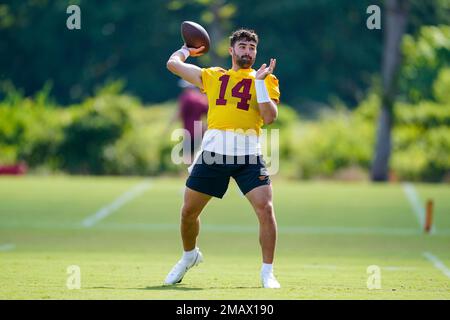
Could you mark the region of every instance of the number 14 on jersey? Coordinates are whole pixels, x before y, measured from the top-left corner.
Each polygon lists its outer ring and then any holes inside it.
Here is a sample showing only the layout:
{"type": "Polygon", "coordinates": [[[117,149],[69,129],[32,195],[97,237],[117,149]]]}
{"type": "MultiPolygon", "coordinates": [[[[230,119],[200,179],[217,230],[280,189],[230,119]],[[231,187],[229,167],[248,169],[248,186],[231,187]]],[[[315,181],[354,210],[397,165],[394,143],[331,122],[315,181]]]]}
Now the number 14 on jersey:
{"type": "MultiPolygon", "coordinates": [[[[250,106],[248,102],[252,96],[250,92],[252,81],[252,79],[243,79],[235,85],[231,90],[231,94],[233,97],[240,98],[240,100],[237,104],[237,108],[247,111],[250,106]]],[[[231,75],[222,75],[219,79],[221,82],[220,91],[218,99],[216,99],[216,105],[226,105],[227,101],[224,97],[227,89],[228,83],[231,75]]]]}

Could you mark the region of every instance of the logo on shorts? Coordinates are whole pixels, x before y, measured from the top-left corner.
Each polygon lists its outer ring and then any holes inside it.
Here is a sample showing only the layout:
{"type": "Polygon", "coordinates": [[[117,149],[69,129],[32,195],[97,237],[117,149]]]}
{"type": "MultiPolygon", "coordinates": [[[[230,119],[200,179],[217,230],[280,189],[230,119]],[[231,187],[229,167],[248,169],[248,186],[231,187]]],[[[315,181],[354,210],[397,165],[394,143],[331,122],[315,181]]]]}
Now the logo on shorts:
{"type": "Polygon", "coordinates": [[[261,176],[269,176],[269,174],[267,168],[263,167],[261,168],[260,169],[260,178],[261,180],[261,176]]]}

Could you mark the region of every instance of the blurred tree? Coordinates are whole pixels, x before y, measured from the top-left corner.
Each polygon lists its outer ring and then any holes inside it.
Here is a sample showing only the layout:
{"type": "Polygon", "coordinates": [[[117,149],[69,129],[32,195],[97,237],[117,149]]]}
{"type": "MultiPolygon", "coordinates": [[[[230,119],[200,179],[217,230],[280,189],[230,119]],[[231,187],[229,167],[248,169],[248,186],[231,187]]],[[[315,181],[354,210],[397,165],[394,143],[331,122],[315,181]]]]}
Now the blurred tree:
{"type": "Polygon", "coordinates": [[[237,8],[236,4],[228,3],[224,0],[171,0],[168,5],[169,10],[176,11],[182,14],[190,9],[196,8],[199,16],[199,21],[196,21],[204,26],[210,35],[212,46],[209,54],[200,58],[200,61],[206,64],[217,66],[224,65],[228,56],[228,51],[229,43],[228,36],[233,27],[232,19],[236,12],[237,8]]]}
{"type": "Polygon", "coordinates": [[[381,30],[367,30],[366,23],[366,7],[379,1],[363,0],[359,1],[345,0],[280,0],[276,1],[264,0],[256,2],[251,1],[239,2],[239,9],[236,15],[236,25],[255,28],[260,36],[257,64],[261,64],[273,57],[277,59],[277,69],[275,73],[279,77],[282,94],[281,98],[299,110],[305,112],[314,112],[324,104],[329,103],[330,99],[337,98],[351,106],[364,97],[366,88],[371,84],[373,76],[379,69],[381,53],[381,30]]]}
{"type": "Polygon", "coordinates": [[[109,0],[106,6],[102,0],[70,1],[81,7],[81,30],[68,30],[66,24],[68,3],[64,1],[48,0],[35,1],[31,0],[20,1],[6,0],[0,7],[0,80],[10,79],[28,95],[40,89],[47,80],[52,79],[54,84],[52,93],[56,96],[59,102],[66,104],[70,102],[79,101],[91,95],[97,86],[101,85],[109,79],[125,79],[128,91],[138,95],[147,101],[161,101],[172,97],[175,82],[163,63],[174,49],[174,43],[180,43],[179,21],[172,17],[165,0],[135,0],[132,4],[119,0],[109,0]]]}
{"type": "MultiPolygon", "coordinates": [[[[213,46],[211,53],[194,61],[202,66],[220,65],[225,67],[229,62],[227,51],[229,32],[240,27],[254,28],[261,37],[257,64],[262,64],[272,57],[278,58],[277,75],[280,80],[283,101],[302,111],[314,111],[318,106],[337,100],[343,101],[351,107],[364,97],[366,90],[379,74],[382,48],[382,31],[366,29],[366,7],[372,4],[381,4],[381,0],[276,0],[241,1],[234,0],[136,0],[131,3],[123,0],[111,0],[106,3],[99,0],[73,0],[68,2],[55,0],[3,0],[0,4],[0,81],[10,80],[28,96],[33,95],[50,79],[53,83],[52,94],[63,104],[81,101],[109,79],[125,79],[127,91],[151,103],[173,99],[179,93],[176,84],[177,79],[166,70],[165,62],[170,54],[181,45],[180,23],[185,20],[197,21],[205,25],[212,38],[213,46]],[[78,4],[81,9],[81,30],[68,30],[66,26],[68,4],[78,4]]],[[[424,23],[431,25],[450,23],[449,0],[411,0],[411,17],[407,32],[414,35],[424,23]]]]}
{"type": "Polygon", "coordinates": [[[386,0],[385,11],[385,21],[384,25],[385,31],[382,68],[382,102],[381,111],[378,122],[377,140],[376,143],[372,168],[372,180],[377,181],[386,181],[389,177],[389,160],[391,152],[391,131],[393,120],[393,109],[397,87],[397,73],[399,72],[401,64],[401,57],[400,50],[401,40],[406,30],[409,10],[409,0],[386,0]]]}

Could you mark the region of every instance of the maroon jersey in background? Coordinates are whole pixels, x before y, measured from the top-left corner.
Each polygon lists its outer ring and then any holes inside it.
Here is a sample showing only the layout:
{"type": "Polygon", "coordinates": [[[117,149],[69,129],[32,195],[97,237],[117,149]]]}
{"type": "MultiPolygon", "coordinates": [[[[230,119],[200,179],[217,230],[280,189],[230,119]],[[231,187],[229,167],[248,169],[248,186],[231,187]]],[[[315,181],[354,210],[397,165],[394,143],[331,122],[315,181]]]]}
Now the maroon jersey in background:
{"type": "Polygon", "coordinates": [[[192,88],[187,88],[182,93],[179,98],[179,114],[181,119],[183,123],[183,127],[190,133],[192,141],[194,138],[194,121],[200,121],[203,115],[207,114],[208,110],[208,103],[206,95],[202,94],[198,89],[192,88]]]}

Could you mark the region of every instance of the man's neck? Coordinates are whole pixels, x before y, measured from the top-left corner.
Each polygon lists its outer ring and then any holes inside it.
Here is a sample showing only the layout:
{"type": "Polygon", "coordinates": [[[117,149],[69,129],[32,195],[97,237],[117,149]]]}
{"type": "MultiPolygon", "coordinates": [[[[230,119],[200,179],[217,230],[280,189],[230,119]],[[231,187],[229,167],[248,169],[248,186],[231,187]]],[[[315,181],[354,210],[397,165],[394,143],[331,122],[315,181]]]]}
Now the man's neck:
{"type": "Polygon", "coordinates": [[[246,70],[250,70],[251,68],[252,67],[246,68],[242,68],[235,64],[233,64],[232,69],[233,71],[246,70]]]}
{"type": "Polygon", "coordinates": [[[232,69],[233,71],[237,71],[241,69],[238,65],[234,64],[233,63],[232,69]]]}

